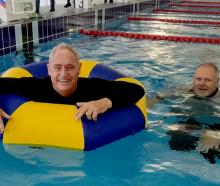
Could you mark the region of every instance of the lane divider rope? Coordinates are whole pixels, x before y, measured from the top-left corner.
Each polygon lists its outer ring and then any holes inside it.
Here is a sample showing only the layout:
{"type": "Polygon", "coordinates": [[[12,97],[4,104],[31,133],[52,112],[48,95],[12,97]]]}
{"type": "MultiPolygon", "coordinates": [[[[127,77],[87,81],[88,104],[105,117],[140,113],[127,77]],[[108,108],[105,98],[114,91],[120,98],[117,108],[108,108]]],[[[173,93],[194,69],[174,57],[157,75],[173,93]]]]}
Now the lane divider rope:
{"type": "Polygon", "coordinates": [[[220,45],[220,38],[199,37],[180,36],[173,36],[155,35],[149,34],[131,33],[127,32],[109,31],[91,30],[80,29],[79,31],[81,34],[95,36],[105,36],[120,37],[137,39],[156,40],[162,40],[180,42],[185,42],[196,43],[200,43],[215,44],[220,45]]]}
{"type": "Polygon", "coordinates": [[[201,8],[220,8],[220,6],[214,6],[206,5],[202,5],[188,4],[172,4],[168,5],[172,7],[173,6],[187,7],[201,8]]]}
{"type": "Polygon", "coordinates": [[[166,19],[160,18],[144,17],[135,17],[129,16],[128,19],[130,21],[158,21],[162,22],[177,23],[195,24],[200,24],[215,25],[220,25],[220,21],[215,21],[199,20],[192,20],[176,19],[166,19]]]}
{"type": "Polygon", "coordinates": [[[178,10],[164,9],[154,9],[153,11],[156,13],[174,13],[172,12],[178,13],[182,13],[197,14],[206,14],[215,15],[219,15],[220,13],[220,12],[215,12],[203,11],[199,11],[185,10],[178,10]]]}
{"type": "Polygon", "coordinates": [[[182,3],[190,3],[195,4],[193,3],[198,4],[220,4],[220,2],[216,2],[202,1],[189,1],[183,0],[179,2],[182,3]]]}

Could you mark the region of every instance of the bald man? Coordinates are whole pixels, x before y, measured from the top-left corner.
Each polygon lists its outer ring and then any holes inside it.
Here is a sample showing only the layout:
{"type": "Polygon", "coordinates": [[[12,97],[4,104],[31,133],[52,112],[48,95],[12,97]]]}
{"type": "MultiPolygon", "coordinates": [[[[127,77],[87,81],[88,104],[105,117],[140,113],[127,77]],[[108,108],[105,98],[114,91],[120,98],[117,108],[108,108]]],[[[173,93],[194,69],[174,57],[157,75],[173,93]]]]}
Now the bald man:
{"type": "Polygon", "coordinates": [[[218,86],[219,86],[219,70],[217,66],[213,63],[205,63],[201,65],[196,69],[193,79],[193,85],[192,90],[195,94],[196,96],[203,97],[207,97],[211,98],[216,97],[220,97],[220,94],[218,86]]]}

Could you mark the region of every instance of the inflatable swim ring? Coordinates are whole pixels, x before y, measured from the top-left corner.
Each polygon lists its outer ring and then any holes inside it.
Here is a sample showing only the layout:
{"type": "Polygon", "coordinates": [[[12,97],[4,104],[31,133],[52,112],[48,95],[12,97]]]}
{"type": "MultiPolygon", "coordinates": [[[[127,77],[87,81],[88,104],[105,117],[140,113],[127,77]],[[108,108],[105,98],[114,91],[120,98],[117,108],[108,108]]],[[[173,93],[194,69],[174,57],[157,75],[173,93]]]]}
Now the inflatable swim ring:
{"type": "MultiPolygon", "coordinates": [[[[77,109],[74,105],[43,103],[31,101],[24,97],[12,94],[8,95],[0,95],[0,107],[12,116],[12,119],[7,121],[2,141],[6,144],[22,144],[34,146],[46,146],[67,148],[84,150],[88,151],[112,142],[124,137],[135,133],[145,128],[146,126],[146,96],[143,96],[135,105],[128,107],[112,109],[103,114],[99,115],[98,122],[91,121],[84,117],[79,121],[76,121],[74,117],[77,109]]],[[[81,60],[81,77],[97,77],[109,80],[119,80],[131,82],[144,86],[140,82],[132,78],[126,76],[98,62],[81,60]]],[[[21,68],[19,67],[15,67],[8,70],[1,76],[5,77],[29,77],[33,76],[38,77],[48,77],[46,62],[29,64],[21,68]]]]}

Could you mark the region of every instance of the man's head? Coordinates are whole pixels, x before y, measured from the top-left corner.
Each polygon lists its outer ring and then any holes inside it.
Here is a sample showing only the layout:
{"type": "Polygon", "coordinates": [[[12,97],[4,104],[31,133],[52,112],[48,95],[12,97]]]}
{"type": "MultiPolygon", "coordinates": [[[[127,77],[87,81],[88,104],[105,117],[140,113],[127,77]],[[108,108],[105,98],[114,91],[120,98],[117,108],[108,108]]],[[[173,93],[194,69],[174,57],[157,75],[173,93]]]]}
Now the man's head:
{"type": "Polygon", "coordinates": [[[219,71],[217,66],[213,63],[205,63],[201,65],[196,69],[193,80],[193,90],[196,95],[202,97],[207,97],[211,95],[217,90],[219,83],[219,71]]]}
{"type": "Polygon", "coordinates": [[[73,48],[66,44],[62,43],[52,49],[52,50],[49,57],[48,69],[48,73],[51,78],[53,88],[54,88],[56,92],[65,97],[69,96],[72,93],[76,90],[78,78],[80,72],[80,68],[79,57],[77,53],[73,48]]]}

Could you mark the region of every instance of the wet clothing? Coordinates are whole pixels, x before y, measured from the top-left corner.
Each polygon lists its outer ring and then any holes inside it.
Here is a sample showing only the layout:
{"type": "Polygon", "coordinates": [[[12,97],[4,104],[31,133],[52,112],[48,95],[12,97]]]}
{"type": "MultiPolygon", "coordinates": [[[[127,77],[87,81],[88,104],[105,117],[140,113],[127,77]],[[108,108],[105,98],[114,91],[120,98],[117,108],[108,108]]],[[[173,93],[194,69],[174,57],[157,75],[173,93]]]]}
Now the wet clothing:
{"type": "Polygon", "coordinates": [[[214,98],[220,98],[220,92],[218,87],[215,92],[213,92],[215,93],[209,96],[209,97],[214,98]]]}
{"type": "MultiPolygon", "coordinates": [[[[210,95],[205,98],[217,99],[215,98],[220,98],[220,93],[219,88],[215,88],[217,89],[210,95]]],[[[194,93],[193,89],[191,87],[191,90],[190,88],[188,92],[190,93],[194,93]]],[[[198,95],[197,97],[199,97],[198,95]]],[[[195,94],[195,96],[196,96],[196,95],[195,94]]]]}
{"type": "Polygon", "coordinates": [[[78,102],[84,102],[96,100],[101,99],[105,97],[109,98],[112,102],[112,107],[118,107],[131,105],[135,103],[145,94],[144,90],[141,86],[131,83],[120,81],[109,81],[101,79],[95,78],[87,79],[89,78],[79,78],[76,89],[69,97],[64,97],[59,94],[53,89],[50,77],[42,79],[33,77],[25,77],[23,78],[0,78],[0,94],[5,94],[14,93],[25,97],[32,101],[42,102],[53,103],[67,104],[74,105],[78,102]]]}

